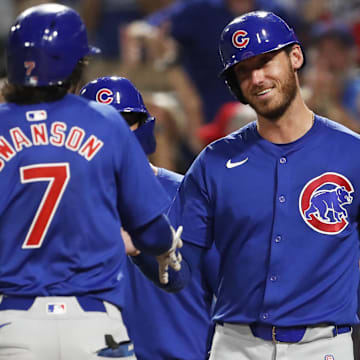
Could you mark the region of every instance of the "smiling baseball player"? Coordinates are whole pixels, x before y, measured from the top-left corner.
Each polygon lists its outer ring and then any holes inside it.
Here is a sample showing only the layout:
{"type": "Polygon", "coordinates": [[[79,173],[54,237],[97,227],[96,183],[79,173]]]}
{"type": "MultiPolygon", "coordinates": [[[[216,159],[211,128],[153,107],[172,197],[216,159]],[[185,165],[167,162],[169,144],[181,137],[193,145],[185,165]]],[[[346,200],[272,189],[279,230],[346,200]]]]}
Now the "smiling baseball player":
{"type": "Polygon", "coordinates": [[[197,158],[185,176],[176,200],[182,211],[180,222],[184,225],[183,239],[200,247],[210,247],[214,242],[220,254],[218,294],[214,318],[216,328],[210,355],[210,360],[302,360],[306,359],[331,360],[353,360],[351,326],[357,323],[357,291],[359,280],[358,257],[359,241],[358,222],[360,215],[360,159],[357,155],[360,151],[360,136],[343,126],[313,113],[306,105],[301,95],[298,72],[305,62],[301,46],[292,29],[281,18],[270,12],[260,11],[248,13],[235,19],[224,28],[220,40],[220,52],[223,65],[222,76],[237,99],[243,103],[247,103],[258,113],[256,121],[207,146],[197,158]]]}

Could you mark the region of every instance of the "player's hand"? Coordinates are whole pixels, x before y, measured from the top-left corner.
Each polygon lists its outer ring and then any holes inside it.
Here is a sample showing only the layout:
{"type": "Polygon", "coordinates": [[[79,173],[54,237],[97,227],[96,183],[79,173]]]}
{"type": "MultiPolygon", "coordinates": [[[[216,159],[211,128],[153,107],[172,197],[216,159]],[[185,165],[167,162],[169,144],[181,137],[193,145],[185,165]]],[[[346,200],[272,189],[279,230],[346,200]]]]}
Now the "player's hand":
{"type": "Polygon", "coordinates": [[[181,235],[184,228],[180,225],[176,231],[176,233],[172,226],[171,229],[173,236],[173,240],[171,248],[166,252],[156,257],[159,265],[159,277],[160,283],[164,284],[168,284],[168,272],[169,266],[176,271],[180,271],[181,267],[182,256],[181,256],[180,252],[176,252],[176,250],[182,247],[183,243],[181,239],[181,235]]]}

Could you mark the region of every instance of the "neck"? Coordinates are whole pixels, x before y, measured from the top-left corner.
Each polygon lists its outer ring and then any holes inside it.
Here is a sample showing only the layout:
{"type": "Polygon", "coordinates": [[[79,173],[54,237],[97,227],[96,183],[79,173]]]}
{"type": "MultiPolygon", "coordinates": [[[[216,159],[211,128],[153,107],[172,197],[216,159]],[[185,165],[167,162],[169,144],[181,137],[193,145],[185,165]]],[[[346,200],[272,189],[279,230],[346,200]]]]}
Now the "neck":
{"type": "Polygon", "coordinates": [[[276,144],[286,144],[295,141],[300,138],[308,132],[312,126],[314,121],[314,114],[305,104],[299,95],[299,98],[294,100],[287,110],[278,118],[274,119],[269,119],[259,115],[258,118],[257,126],[259,134],[265,139],[276,144]]]}

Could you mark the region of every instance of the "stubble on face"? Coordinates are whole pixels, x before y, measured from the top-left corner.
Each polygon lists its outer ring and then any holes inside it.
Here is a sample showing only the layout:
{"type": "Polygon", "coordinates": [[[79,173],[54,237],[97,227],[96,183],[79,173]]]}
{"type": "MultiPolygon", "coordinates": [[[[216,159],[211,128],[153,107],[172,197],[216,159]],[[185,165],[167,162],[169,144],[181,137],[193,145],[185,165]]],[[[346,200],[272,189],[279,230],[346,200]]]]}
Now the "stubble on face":
{"type": "Polygon", "coordinates": [[[275,99],[274,96],[269,99],[256,101],[256,99],[253,100],[245,96],[245,98],[251,107],[261,116],[269,120],[275,120],[281,117],[289,107],[293,101],[296,96],[297,92],[297,83],[295,73],[291,65],[290,59],[288,57],[287,65],[286,74],[283,80],[276,83],[280,85],[275,89],[278,93],[275,99]]]}

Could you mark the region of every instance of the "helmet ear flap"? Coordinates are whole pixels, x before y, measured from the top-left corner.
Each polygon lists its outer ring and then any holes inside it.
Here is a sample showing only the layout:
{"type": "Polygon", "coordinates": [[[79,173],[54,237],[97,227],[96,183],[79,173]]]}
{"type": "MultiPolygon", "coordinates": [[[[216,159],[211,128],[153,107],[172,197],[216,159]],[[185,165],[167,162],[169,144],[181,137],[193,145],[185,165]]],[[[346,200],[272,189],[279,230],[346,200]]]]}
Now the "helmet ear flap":
{"type": "Polygon", "coordinates": [[[225,82],[233,96],[242,103],[246,105],[248,103],[244,97],[241,90],[233,68],[230,68],[224,72],[223,75],[225,82]]]}

